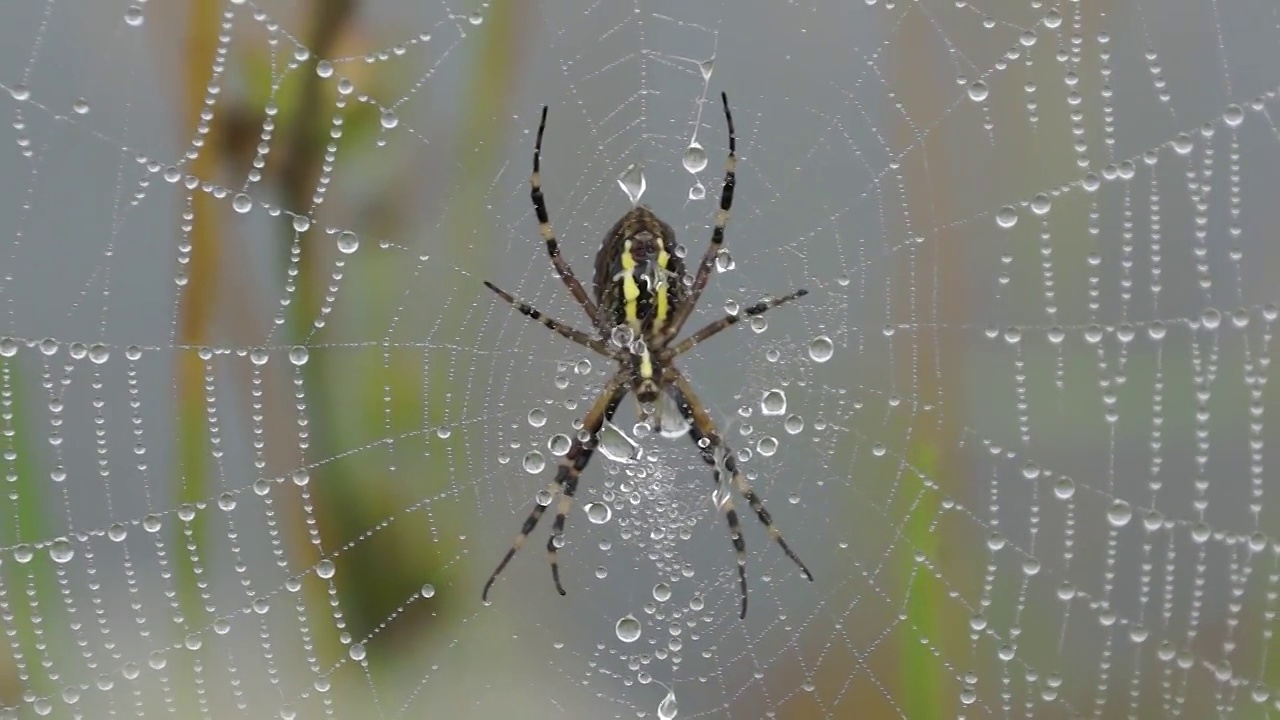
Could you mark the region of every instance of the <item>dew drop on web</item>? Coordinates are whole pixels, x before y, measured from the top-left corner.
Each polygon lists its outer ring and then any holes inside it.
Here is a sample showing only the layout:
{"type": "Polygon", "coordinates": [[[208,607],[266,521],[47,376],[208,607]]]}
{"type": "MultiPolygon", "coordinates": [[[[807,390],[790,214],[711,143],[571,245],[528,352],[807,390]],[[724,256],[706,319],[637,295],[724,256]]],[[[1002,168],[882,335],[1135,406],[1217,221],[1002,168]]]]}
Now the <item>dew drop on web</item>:
{"type": "Polygon", "coordinates": [[[708,157],[706,151],[698,142],[693,141],[686,149],[682,157],[682,163],[686,171],[692,174],[696,174],[703,171],[706,167],[708,163],[708,157]]]}
{"type": "Polygon", "coordinates": [[[834,354],[834,345],[830,337],[823,335],[817,337],[810,342],[808,349],[809,357],[816,362],[820,363],[824,363],[830,360],[834,354]]]}
{"type": "Polygon", "coordinates": [[[617,621],[615,628],[615,633],[619,640],[629,643],[634,642],[639,639],[641,632],[641,624],[634,615],[628,614],[617,621]]]}
{"type": "Polygon", "coordinates": [[[633,205],[638,205],[647,187],[643,167],[638,164],[630,164],[617,178],[618,183],[633,205]]]}
{"type": "Polygon", "coordinates": [[[764,393],[760,404],[762,414],[768,416],[775,416],[785,414],[787,407],[787,399],[784,391],[777,389],[770,389],[764,393]]]}

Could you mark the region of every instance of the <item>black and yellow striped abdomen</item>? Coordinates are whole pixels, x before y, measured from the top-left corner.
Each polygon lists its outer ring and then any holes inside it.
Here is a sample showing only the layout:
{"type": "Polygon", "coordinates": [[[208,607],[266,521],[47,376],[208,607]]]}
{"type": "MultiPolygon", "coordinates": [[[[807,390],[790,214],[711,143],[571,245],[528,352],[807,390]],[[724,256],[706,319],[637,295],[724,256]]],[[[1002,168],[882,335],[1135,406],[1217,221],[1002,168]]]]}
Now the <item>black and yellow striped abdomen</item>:
{"type": "Polygon", "coordinates": [[[651,347],[687,298],[688,289],[684,282],[685,272],[683,260],[676,252],[677,243],[673,229],[645,206],[637,206],[620,218],[605,236],[596,258],[593,286],[596,301],[610,328],[622,325],[630,327],[636,338],[644,338],[651,347]]]}

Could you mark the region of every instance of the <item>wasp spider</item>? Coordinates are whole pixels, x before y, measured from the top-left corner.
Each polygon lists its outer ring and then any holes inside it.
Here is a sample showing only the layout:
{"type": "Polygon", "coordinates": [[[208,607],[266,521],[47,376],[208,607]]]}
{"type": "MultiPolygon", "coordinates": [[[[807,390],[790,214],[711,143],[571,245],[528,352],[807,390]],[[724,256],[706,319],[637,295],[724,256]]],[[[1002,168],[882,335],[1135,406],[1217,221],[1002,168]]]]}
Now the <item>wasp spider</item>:
{"type": "MultiPolygon", "coordinates": [[[[717,488],[723,488],[721,473],[726,472],[773,539],[811,582],[812,574],[784,540],[759,496],[752,489],[710,416],[673,360],[743,318],[755,316],[808,293],[802,288],[782,297],[767,299],[710,323],[677,343],[676,339],[704,290],[722,246],[735,186],[735,132],[726,94],[722,93],[729,148],[720,205],[710,243],[691,282],[686,273],[673,229],[643,205],[632,208],[608,231],[596,256],[592,300],[562,255],[549,219],[540,180],[540,156],[548,109],[543,107],[533,158],[531,197],[548,254],[555,271],[591,321],[593,332],[581,331],[546,316],[489,282],[484,284],[526,316],[569,339],[617,362],[619,367],[585,415],[581,432],[561,459],[551,490],[561,495],[547,549],[553,579],[559,594],[564,595],[556,553],[582,470],[590,463],[603,424],[612,418],[627,393],[633,391],[647,419],[662,394],[678,409],[702,458],[712,469],[717,488]]],[[[742,618],[747,610],[746,553],[738,515],[727,492],[716,497],[725,513],[737,559],[742,618]]],[[[484,586],[482,597],[485,601],[494,582],[537,525],[547,506],[535,504],[513,543],[484,586]]]]}

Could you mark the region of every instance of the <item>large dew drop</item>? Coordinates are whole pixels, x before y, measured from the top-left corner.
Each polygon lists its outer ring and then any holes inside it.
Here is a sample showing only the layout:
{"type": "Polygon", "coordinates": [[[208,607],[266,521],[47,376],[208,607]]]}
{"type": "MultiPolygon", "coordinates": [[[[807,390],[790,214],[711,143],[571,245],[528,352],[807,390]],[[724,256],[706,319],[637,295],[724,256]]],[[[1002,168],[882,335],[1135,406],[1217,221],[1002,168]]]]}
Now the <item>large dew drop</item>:
{"type": "Polygon", "coordinates": [[[828,336],[822,335],[814,339],[810,344],[808,349],[808,353],[811,359],[819,363],[824,363],[830,360],[834,353],[834,345],[832,341],[828,336]]]}
{"type": "Polygon", "coordinates": [[[783,415],[786,411],[787,405],[787,401],[784,391],[777,389],[770,389],[763,394],[761,402],[761,410],[763,415],[770,416],[783,415]]]}
{"type": "Polygon", "coordinates": [[[49,550],[51,558],[58,563],[65,563],[70,561],[75,555],[74,549],[65,538],[60,538],[52,543],[49,550]]]}
{"type": "Polygon", "coordinates": [[[607,504],[599,502],[591,502],[584,507],[589,521],[595,524],[602,524],[606,523],[610,520],[612,511],[607,504]]]}
{"type": "Polygon", "coordinates": [[[641,634],[641,624],[633,615],[629,614],[617,621],[615,628],[616,634],[621,641],[629,643],[638,640],[641,634]]]}
{"type": "Polygon", "coordinates": [[[598,435],[599,449],[607,458],[616,462],[631,464],[637,462],[643,454],[640,446],[630,438],[619,428],[611,422],[605,421],[601,430],[598,435]]]}
{"type": "Polygon", "coordinates": [[[646,189],[646,181],[642,166],[635,164],[631,164],[617,178],[618,183],[633,205],[638,204],[646,189]]]}
{"type": "Polygon", "coordinates": [[[668,690],[667,694],[658,706],[657,713],[657,717],[661,720],[672,720],[676,717],[678,710],[676,698],[673,692],[668,690]]]}
{"type": "Polygon", "coordinates": [[[686,149],[682,158],[682,164],[687,171],[692,174],[696,174],[704,170],[708,163],[708,157],[703,147],[694,140],[686,149]]]}

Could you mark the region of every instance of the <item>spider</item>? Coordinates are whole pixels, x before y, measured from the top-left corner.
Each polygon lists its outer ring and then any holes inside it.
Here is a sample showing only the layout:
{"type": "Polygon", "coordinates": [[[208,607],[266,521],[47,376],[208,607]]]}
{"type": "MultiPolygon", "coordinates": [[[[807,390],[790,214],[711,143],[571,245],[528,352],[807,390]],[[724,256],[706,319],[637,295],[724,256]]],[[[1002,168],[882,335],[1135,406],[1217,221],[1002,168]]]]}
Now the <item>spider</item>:
{"type": "MultiPolygon", "coordinates": [[[[683,418],[704,462],[712,467],[716,488],[722,488],[721,475],[725,471],[777,544],[811,582],[814,577],[782,537],[761,500],[737,466],[736,460],[685,375],[675,366],[675,359],[745,317],[753,317],[808,293],[805,289],[762,301],[712,322],[677,343],[676,339],[707,285],[713,265],[722,249],[735,186],[735,131],[726,93],[721,93],[728,133],[728,151],[722,193],[711,241],[690,283],[672,227],[640,204],[623,215],[606,234],[596,257],[592,300],[561,253],[549,219],[540,178],[540,156],[548,109],[543,106],[533,157],[531,199],[553,268],[592,323],[594,333],[584,332],[547,316],[488,281],[485,285],[524,315],[564,337],[618,363],[618,368],[583,417],[582,430],[560,462],[550,493],[562,493],[547,548],[554,583],[561,596],[566,594],[560,580],[557,551],[581,473],[591,461],[603,423],[610,421],[628,392],[633,392],[646,420],[652,414],[652,406],[664,393],[683,418]]],[[[737,513],[727,492],[714,497],[724,510],[736,556],[741,599],[740,618],[745,618],[747,608],[746,549],[737,513]]],[[[496,579],[536,527],[547,506],[536,502],[514,541],[485,584],[481,597],[485,601],[496,579]]]]}

